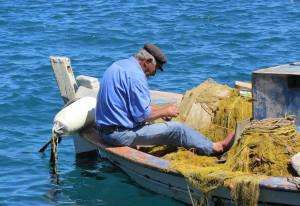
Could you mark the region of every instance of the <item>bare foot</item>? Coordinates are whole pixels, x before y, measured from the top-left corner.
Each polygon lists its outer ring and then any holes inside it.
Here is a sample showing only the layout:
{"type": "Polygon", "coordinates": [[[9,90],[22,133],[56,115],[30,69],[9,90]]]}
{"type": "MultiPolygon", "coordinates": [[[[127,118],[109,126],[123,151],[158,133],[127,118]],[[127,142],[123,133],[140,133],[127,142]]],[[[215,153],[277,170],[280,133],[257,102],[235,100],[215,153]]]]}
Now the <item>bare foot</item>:
{"type": "Polygon", "coordinates": [[[224,150],[222,144],[219,142],[215,142],[217,143],[213,143],[213,155],[221,155],[222,154],[224,150]]]}

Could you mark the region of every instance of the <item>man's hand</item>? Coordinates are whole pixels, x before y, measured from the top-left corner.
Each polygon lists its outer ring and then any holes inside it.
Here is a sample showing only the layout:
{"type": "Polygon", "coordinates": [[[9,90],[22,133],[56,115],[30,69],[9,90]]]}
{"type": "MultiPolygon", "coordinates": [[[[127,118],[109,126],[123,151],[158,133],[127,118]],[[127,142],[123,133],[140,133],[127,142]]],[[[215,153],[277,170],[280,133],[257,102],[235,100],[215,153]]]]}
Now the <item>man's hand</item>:
{"type": "Polygon", "coordinates": [[[179,111],[178,107],[174,104],[168,104],[170,105],[160,106],[151,106],[151,113],[148,119],[145,120],[148,121],[152,121],[161,118],[165,120],[166,121],[170,121],[172,117],[177,117],[179,113],[179,111]]]}
{"type": "Polygon", "coordinates": [[[165,121],[171,121],[172,117],[163,117],[161,118],[165,121]]]}
{"type": "Polygon", "coordinates": [[[179,110],[177,106],[175,105],[168,105],[167,107],[166,105],[165,112],[166,112],[164,116],[164,117],[171,118],[169,117],[173,118],[171,117],[177,117],[179,113],[179,110]]]}

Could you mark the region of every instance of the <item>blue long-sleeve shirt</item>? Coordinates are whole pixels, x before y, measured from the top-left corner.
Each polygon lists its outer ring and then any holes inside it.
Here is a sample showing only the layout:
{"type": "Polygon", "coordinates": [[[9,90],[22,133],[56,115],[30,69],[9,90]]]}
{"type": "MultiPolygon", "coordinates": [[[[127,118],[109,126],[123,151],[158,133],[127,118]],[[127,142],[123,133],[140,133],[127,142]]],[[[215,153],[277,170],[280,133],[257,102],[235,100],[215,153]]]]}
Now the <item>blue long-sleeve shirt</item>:
{"type": "Polygon", "coordinates": [[[113,125],[122,126],[128,128],[133,128],[146,120],[149,116],[151,112],[150,102],[151,103],[149,88],[146,77],[139,63],[134,57],[130,57],[130,58],[118,61],[112,64],[105,72],[102,79],[99,92],[97,97],[96,116],[96,125],[113,125]]]}

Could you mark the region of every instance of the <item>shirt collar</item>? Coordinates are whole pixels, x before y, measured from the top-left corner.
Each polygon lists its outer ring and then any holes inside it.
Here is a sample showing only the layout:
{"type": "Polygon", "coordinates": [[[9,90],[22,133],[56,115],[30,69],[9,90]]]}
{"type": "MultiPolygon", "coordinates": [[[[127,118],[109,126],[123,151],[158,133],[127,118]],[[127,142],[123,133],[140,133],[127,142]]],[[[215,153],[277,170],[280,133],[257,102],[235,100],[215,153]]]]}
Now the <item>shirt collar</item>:
{"type": "Polygon", "coordinates": [[[137,59],[133,56],[129,58],[130,60],[136,63],[136,64],[143,74],[145,74],[142,68],[137,59]]]}

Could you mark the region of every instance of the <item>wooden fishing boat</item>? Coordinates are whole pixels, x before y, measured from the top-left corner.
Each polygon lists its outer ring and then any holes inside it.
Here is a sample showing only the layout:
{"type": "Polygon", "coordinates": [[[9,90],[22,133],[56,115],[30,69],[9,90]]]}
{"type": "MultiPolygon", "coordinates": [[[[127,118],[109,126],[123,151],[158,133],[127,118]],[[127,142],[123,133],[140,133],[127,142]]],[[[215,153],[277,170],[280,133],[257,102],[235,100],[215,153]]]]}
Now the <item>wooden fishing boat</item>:
{"type": "MultiPolygon", "coordinates": [[[[170,166],[170,162],[166,160],[129,147],[111,147],[105,144],[96,129],[91,126],[81,131],[79,135],[74,137],[75,152],[80,153],[85,153],[97,150],[102,157],[105,158],[118,167],[137,183],[146,189],[175,199],[188,204],[193,204],[193,200],[199,200],[202,195],[201,191],[188,184],[184,176],[173,170],[170,166]]],[[[296,177],[271,177],[260,182],[260,187],[259,204],[278,205],[300,205],[300,178],[296,177]]],[[[50,57],[52,65],[61,94],[65,103],[75,98],[80,98],[86,96],[96,96],[99,88],[91,83],[87,84],[80,78],[75,79],[70,63],[69,59],[65,57],[50,57]],[[82,81],[79,85],[77,80],[82,81]]],[[[156,91],[151,91],[151,95],[153,103],[160,103],[177,102],[181,100],[182,95],[180,94],[156,91]]],[[[230,198],[230,191],[226,188],[221,188],[214,191],[210,200],[210,205],[218,205],[222,204],[229,205],[233,204],[230,198]]]]}

